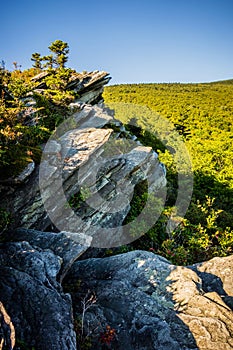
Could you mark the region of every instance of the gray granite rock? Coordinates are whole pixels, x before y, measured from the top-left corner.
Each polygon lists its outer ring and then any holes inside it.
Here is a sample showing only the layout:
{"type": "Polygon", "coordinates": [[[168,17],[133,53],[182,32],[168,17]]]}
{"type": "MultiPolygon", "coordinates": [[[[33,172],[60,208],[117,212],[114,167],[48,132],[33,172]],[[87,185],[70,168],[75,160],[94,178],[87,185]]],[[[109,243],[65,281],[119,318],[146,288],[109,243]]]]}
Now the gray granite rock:
{"type": "MultiPolygon", "coordinates": [[[[78,102],[91,104],[98,103],[102,99],[101,95],[103,91],[103,87],[109,82],[111,78],[107,72],[101,71],[90,71],[92,72],[74,73],[72,74],[70,79],[65,88],[67,90],[75,91],[79,96],[75,102],[78,102]]],[[[35,92],[43,94],[47,87],[44,79],[51,74],[49,71],[45,71],[37,75],[30,79],[36,84],[35,92]]]]}
{"type": "Polygon", "coordinates": [[[128,242],[130,238],[122,229],[122,224],[130,208],[130,203],[135,185],[144,180],[148,181],[150,191],[156,191],[165,187],[166,181],[165,175],[155,153],[150,147],[143,147],[134,141],[128,139],[122,124],[114,118],[111,111],[99,106],[82,105],[80,110],[74,113],[72,117],[56,129],[57,131],[44,147],[41,163],[31,174],[24,183],[19,185],[5,184],[0,188],[1,193],[0,206],[10,212],[14,218],[10,229],[18,227],[47,231],[55,230],[56,231],[79,232],[95,238],[91,243],[97,247],[124,244],[128,242]],[[77,204],[71,207],[69,202],[74,196],[78,196],[83,192],[84,202],[81,209],[77,204]],[[117,229],[105,231],[113,227],[117,229]]]}
{"type": "Polygon", "coordinates": [[[0,298],[8,313],[16,332],[16,338],[29,347],[34,347],[39,350],[73,350],[77,349],[75,331],[74,333],[72,318],[72,308],[70,296],[62,292],[61,287],[56,280],[57,275],[60,270],[62,259],[53,254],[52,250],[35,247],[26,242],[0,244],[0,298]]]}
{"type": "Polygon", "coordinates": [[[82,311],[82,301],[88,291],[95,294],[97,299],[96,304],[89,308],[85,315],[85,331],[90,333],[91,328],[93,341],[92,349],[98,348],[99,336],[105,326],[109,325],[116,330],[117,335],[112,342],[112,349],[146,350],[153,349],[168,350],[172,349],[229,350],[233,348],[233,316],[232,312],[233,288],[232,280],[233,262],[233,256],[225,258],[216,258],[204,263],[188,267],[175,266],[165,259],[152,253],[140,251],[135,251],[129,253],[102,259],[90,259],[74,263],[64,282],[66,286],[66,290],[72,293],[75,317],[79,318],[82,311]]]}
{"type": "Polygon", "coordinates": [[[67,272],[72,265],[75,260],[76,260],[90,247],[92,238],[80,233],[62,232],[57,233],[37,231],[38,230],[25,229],[21,228],[14,231],[8,231],[7,235],[9,240],[16,242],[26,241],[32,246],[36,248],[38,247],[44,250],[50,249],[55,255],[61,257],[61,266],[59,271],[57,274],[57,278],[59,278],[59,282],[61,282],[67,272]]]}
{"type": "Polygon", "coordinates": [[[80,97],[76,101],[92,104],[99,102],[101,99],[101,95],[103,91],[103,87],[110,81],[111,77],[109,77],[109,73],[102,71],[95,71],[91,72],[78,73],[73,74],[66,88],[68,90],[72,90],[78,93],[80,97]]]}

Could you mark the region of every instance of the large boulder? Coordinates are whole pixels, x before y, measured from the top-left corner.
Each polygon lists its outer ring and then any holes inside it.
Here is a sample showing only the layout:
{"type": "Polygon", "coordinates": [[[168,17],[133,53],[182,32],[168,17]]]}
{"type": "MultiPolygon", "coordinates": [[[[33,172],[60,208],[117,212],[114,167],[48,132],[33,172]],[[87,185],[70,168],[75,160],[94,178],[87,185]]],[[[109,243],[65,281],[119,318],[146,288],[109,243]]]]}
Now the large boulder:
{"type": "Polygon", "coordinates": [[[26,241],[32,246],[38,247],[41,249],[45,250],[49,249],[57,256],[61,258],[61,264],[60,269],[56,277],[60,284],[65,275],[75,260],[76,260],[90,247],[91,243],[91,237],[89,237],[80,233],[64,232],[55,233],[51,232],[44,232],[35,230],[20,228],[19,229],[6,232],[8,241],[17,242],[21,242],[26,241]]]}
{"type": "Polygon", "coordinates": [[[74,309],[74,318],[79,319],[83,311],[84,302],[87,295],[91,293],[96,296],[95,303],[91,304],[85,313],[84,322],[85,334],[90,334],[92,341],[92,349],[100,348],[101,335],[106,334],[106,326],[116,330],[116,335],[110,339],[112,348],[116,349],[139,350],[157,349],[162,350],[198,349],[203,350],[229,350],[233,348],[233,287],[232,283],[233,261],[233,256],[225,258],[215,258],[210,261],[188,267],[174,266],[167,260],[152,253],[139,251],[124,254],[102,259],[91,259],[75,262],[64,281],[67,291],[72,293],[74,309]]]}
{"type": "MultiPolygon", "coordinates": [[[[38,350],[77,350],[76,337],[73,327],[73,322],[72,307],[70,295],[63,293],[60,285],[56,279],[61,267],[62,259],[54,254],[51,250],[47,249],[43,250],[24,241],[20,242],[4,243],[0,244],[0,299],[8,313],[9,318],[7,318],[3,308],[1,311],[1,324],[0,337],[7,325],[9,329],[13,333],[13,326],[15,329],[16,344],[23,344],[28,347],[34,347],[38,350]]],[[[8,336],[8,345],[10,346],[2,349],[11,349],[9,341],[10,336],[8,336]]]]}

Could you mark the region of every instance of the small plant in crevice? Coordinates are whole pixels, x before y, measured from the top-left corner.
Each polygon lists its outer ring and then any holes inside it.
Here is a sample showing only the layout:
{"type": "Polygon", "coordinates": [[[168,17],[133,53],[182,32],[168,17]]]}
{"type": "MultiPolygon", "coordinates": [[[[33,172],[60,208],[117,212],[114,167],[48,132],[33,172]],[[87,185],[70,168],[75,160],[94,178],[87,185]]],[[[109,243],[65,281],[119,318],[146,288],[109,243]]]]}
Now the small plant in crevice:
{"type": "Polygon", "coordinates": [[[8,226],[10,223],[12,219],[10,213],[3,208],[0,208],[0,234],[7,230],[8,226]]]}
{"type": "Polygon", "coordinates": [[[87,350],[91,349],[92,345],[92,341],[91,334],[85,334],[87,335],[82,334],[82,322],[80,318],[76,318],[74,321],[74,330],[76,334],[76,339],[78,347],[81,350],[87,350]]]}
{"type": "Polygon", "coordinates": [[[71,196],[69,200],[67,205],[74,209],[74,210],[77,209],[81,208],[81,206],[83,206],[86,200],[91,197],[92,194],[90,189],[88,187],[84,187],[84,186],[79,189],[81,190],[71,196]]]}
{"type": "MultiPolygon", "coordinates": [[[[84,297],[81,301],[82,312],[81,317],[76,318],[74,322],[74,329],[76,333],[77,344],[78,344],[81,350],[87,350],[91,348],[92,344],[92,340],[91,335],[93,331],[93,330],[88,329],[88,331],[84,333],[84,326],[85,318],[87,310],[94,306],[94,305],[97,301],[97,299],[95,293],[88,291],[84,297]]],[[[89,329],[89,324],[88,327],[89,329]]]]}
{"type": "MultiPolygon", "coordinates": [[[[97,313],[96,317],[93,313],[91,317],[87,314],[88,310],[97,305],[97,298],[94,292],[88,290],[84,297],[81,300],[81,312],[75,317],[74,322],[74,328],[76,335],[77,344],[79,349],[84,350],[89,350],[97,347],[99,350],[111,349],[112,344],[117,337],[115,329],[108,324],[106,324],[106,320],[103,320],[101,316],[97,313]]],[[[77,288],[80,289],[80,286],[77,288]]]]}
{"type": "Polygon", "coordinates": [[[116,331],[113,327],[112,329],[108,324],[103,332],[101,332],[99,342],[104,346],[102,347],[107,347],[109,350],[111,347],[111,345],[113,341],[116,337],[116,331]]]}

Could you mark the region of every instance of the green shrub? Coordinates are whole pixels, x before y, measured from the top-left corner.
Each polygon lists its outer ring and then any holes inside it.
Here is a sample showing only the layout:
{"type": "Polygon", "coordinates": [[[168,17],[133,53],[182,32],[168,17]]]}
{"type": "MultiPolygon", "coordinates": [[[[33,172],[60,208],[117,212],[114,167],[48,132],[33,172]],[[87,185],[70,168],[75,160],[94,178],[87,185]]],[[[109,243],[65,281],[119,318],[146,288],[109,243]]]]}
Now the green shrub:
{"type": "Polygon", "coordinates": [[[5,210],[6,209],[0,208],[0,233],[3,233],[7,228],[11,221],[11,217],[10,213],[5,210]]]}

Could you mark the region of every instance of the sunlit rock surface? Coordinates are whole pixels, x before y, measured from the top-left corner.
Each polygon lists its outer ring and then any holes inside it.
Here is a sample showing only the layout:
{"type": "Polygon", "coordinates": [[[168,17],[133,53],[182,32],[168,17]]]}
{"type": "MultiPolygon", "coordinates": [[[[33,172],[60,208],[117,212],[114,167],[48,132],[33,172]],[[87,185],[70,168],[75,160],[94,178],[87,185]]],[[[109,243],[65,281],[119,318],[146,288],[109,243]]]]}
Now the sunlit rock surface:
{"type": "Polygon", "coordinates": [[[132,350],[138,349],[143,350],[153,349],[170,350],[190,349],[211,350],[229,350],[233,348],[233,286],[232,282],[233,256],[222,258],[215,258],[210,261],[188,267],[174,266],[165,259],[152,253],[140,251],[136,251],[103,259],[90,259],[74,263],[65,280],[66,290],[72,293],[74,308],[74,314],[77,318],[82,311],[81,302],[89,290],[94,293],[98,301],[86,312],[85,329],[92,329],[96,337],[92,349],[96,349],[98,345],[98,332],[102,331],[98,324],[109,325],[116,330],[116,336],[112,343],[112,348],[132,350]],[[78,279],[80,285],[74,287],[78,279]]]}
{"type": "Polygon", "coordinates": [[[133,196],[134,186],[144,180],[148,181],[149,190],[155,192],[166,186],[165,174],[158,160],[157,156],[150,147],[144,147],[133,140],[133,136],[126,131],[120,122],[113,117],[111,112],[101,106],[92,106],[83,104],[80,111],[75,112],[71,118],[58,128],[57,133],[47,143],[44,148],[41,162],[25,181],[18,186],[7,183],[1,185],[1,193],[0,206],[11,212],[14,219],[10,228],[21,227],[39,230],[50,230],[54,228],[60,231],[77,232],[94,237],[93,245],[101,246],[103,239],[108,239],[107,233],[102,237],[103,227],[107,228],[116,227],[116,235],[112,234],[107,245],[115,246],[126,243],[122,235],[122,224],[130,208],[130,202],[133,196]],[[80,193],[83,200],[80,206],[78,200],[73,200],[74,196],[78,197],[80,193]]]}

